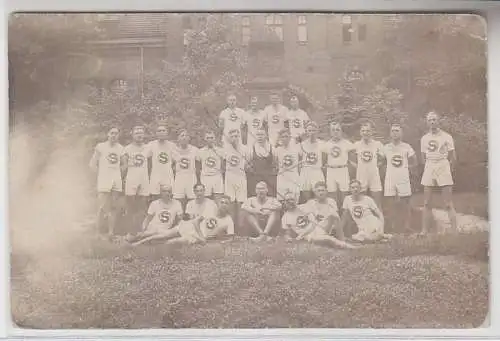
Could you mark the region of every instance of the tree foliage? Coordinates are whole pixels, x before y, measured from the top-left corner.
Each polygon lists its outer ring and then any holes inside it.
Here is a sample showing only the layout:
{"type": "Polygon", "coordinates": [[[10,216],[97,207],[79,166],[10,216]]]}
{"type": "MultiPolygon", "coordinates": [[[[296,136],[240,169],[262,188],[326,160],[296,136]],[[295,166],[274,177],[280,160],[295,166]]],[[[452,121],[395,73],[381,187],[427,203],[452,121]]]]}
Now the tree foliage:
{"type": "Polygon", "coordinates": [[[37,14],[12,14],[9,21],[9,41],[8,48],[9,64],[10,96],[11,104],[18,106],[29,106],[41,101],[59,102],[69,97],[68,93],[71,89],[71,79],[72,73],[84,57],[84,42],[90,39],[95,39],[104,33],[95,24],[97,15],[91,14],[37,14]]]}
{"type": "Polygon", "coordinates": [[[229,92],[239,93],[242,89],[246,59],[239,47],[227,38],[231,33],[229,25],[220,21],[219,17],[213,15],[208,18],[206,27],[190,32],[182,61],[178,63],[164,61],[163,68],[144,75],[144,91],[140,95],[133,89],[118,91],[107,89],[92,92],[89,113],[83,120],[88,125],[96,126],[95,131],[114,125],[122,126],[126,133],[134,124],[145,124],[152,129],[157,122],[165,122],[171,129],[173,139],[178,129],[189,127],[194,144],[200,144],[200,132],[207,128],[215,129],[218,115],[225,105],[225,98],[229,92]]]}

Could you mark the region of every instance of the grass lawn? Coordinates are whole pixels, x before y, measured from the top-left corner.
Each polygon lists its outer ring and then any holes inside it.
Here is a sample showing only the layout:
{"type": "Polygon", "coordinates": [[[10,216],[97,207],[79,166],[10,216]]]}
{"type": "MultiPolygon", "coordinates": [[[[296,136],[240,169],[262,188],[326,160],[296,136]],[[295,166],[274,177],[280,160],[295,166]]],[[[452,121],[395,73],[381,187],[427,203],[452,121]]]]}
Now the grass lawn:
{"type": "Polygon", "coordinates": [[[13,255],[12,294],[13,319],[19,326],[28,328],[208,328],[316,327],[433,328],[470,328],[479,326],[486,317],[488,302],[487,232],[431,237],[417,240],[402,236],[385,245],[374,245],[354,251],[329,249],[304,243],[286,243],[283,239],[260,243],[237,238],[233,243],[186,247],[146,246],[130,249],[82,238],[70,246],[71,253],[64,257],[36,259],[13,255]]]}
{"type": "MultiPolygon", "coordinates": [[[[488,193],[462,192],[458,192],[453,194],[453,199],[455,207],[457,212],[464,214],[471,215],[475,215],[483,218],[488,219],[488,193]]],[[[421,192],[413,195],[411,200],[414,206],[423,206],[423,193],[421,192]]],[[[440,195],[437,193],[436,199],[432,202],[434,207],[444,209],[443,201],[441,200],[440,195]]]]}
{"type": "MultiPolygon", "coordinates": [[[[299,327],[448,328],[470,328],[479,326],[486,316],[489,298],[488,232],[480,232],[412,239],[402,234],[386,245],[373,245],[357,250],[334,250],[303,243],[285,243],[282,239],[261,243],[238,239],[231,243],[184,247],[150,246],[128,249],[93,239],[86,232],[72,227],[89,213],[93,217],[93,195],[88,192],[93,185],[80,166],[89,161],[75,158],[79,153],[72,151],[54,155],[49,163],[52,167],[37,181],[35,189],[27,194],[20,189],[16,200],[11,200],[10,222],[12,246],[11,261],[11,303],[13,320],[18,326],[26,328],[219,328],[299,327]],[[25,207],[30,207],[30,214],[26,216],[25,207]]],[[[456,193],[455,202],[458,212],[487,217],[487,198],[485,194],[456,193]]],[[[412,198],[415,206],[421,205],[421,193],[412,198]]],[[[25,168],[22,163],[14,168],[19,171],[25,168]]]]}

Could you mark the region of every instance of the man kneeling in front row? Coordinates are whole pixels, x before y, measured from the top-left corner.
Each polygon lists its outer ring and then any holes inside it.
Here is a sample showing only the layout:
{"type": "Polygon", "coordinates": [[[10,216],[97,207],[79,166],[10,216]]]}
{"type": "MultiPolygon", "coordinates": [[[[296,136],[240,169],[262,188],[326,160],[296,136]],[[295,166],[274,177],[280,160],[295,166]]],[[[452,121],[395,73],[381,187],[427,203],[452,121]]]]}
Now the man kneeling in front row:
{"type": "Polygon", "coordinates": [[[281,208],[281,204],[276,198],[268,196],[268,185],[263,181],[256,184],[256,196],[247,199],[247,200],[242,206],[242,210],[244,213],[244,223],[251,230],[244,232],[249,232],[253,235],[258,234],[257,239],[259,240],[270,239],[271,230],[279,223],[279,211],[281,208]]]}
{"type": "Polygon", "coordinates": [[[296,239],[297,240],[305,240],[314,243],[331,247],[336,247],[352,249],[358,247],[329,235],[326,230],[330,228],[328,220],[317,221],[313,213],[308,212],[308,208],[303,205],[297,207],[297,201],[296,196],[292,193],[287,193],[285,196],[285,201],[286,211],[282,219],[282,226],[285,231],[285,235],[288,240],[296,239]]]}

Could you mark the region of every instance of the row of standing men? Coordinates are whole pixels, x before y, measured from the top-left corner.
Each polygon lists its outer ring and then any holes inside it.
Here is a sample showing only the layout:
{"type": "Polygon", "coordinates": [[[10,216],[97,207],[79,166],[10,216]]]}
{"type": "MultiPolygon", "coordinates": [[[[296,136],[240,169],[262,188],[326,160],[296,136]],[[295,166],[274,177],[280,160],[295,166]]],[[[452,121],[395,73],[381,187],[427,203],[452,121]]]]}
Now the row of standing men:
{"type": "MultiPolygon", "coordinates": [[[[382,186],[378,167],[386,160],[385,197],[396,197],[404,206],[403,212],[410,212],[408,200],[411,195],[410,169],[418,163],[413,147],[401,141],[402,134],[401,125],[391,125],[391,142],[385,146],[372,138],[373,128],[370,124],[363,125],[360,132],[362,139],[354,144],[343,137],[341,124],[333,122],[330,127],[331,138],[328,142],[317,139],[318,127],[304,112],[297,114],[298,98],[292,97],[290,110],[283,106],[272,96],[272,104],[262,111],[256,110],[256,100],[252,100],[251,108],[247,113],[236,107],[234,96],[228,96],[228,107],[219,115],[219,126],[223,134],[223,148],[217,147],[215,131],[208,131],[205,136],[206,146],[199,149],[189,144],[189,133],[186,129],[179,132],[177,144],[167,141],[167,126],[157,126],[157,140],[144,144],[144,126],[134,127],[132,134],[133,142],[124,148],[117,142],[119,130],[113,129],[109,130],[108,141],[97,146],[91,164],[98,169],[98,191],[100,195],[100,215],[109,210],[111,198],[110,193],[120,193],[125,182],[126,212],[133,218],[144,214],[145,209],[142,198],[149,196],[157,197],[164,186],[172,186],[174,198],[181,200],[185,209],[187,201],[194,198],[193,185],[198,182],[204,184],[207,195],[226,194],[234,204],[236,211],[247,198],[248,191],[252,196],[257,182],[263,181],[268,185],[271,195],[283,201],[286,193],[292,192],[304,202],[310,199],[315,184],[326,180],[328,192],[337,200],[338,206],[342,207],[344,198],[349,189],[349,166],[356,168],[356,177],[360,182],[362,191],[369,191],[380,209],[382,205],[382,186]],[[277,133],[271,128],[274,121],[282,122],[277,133]],[[247,130],[246,146],[242,144],[242,131],[247,130]]],[[[442,187],[445,199],[453,226],[454,211],[451,199],[451,166],[454,160],[454,145],[451,136],[438,128],[438,114],[430,113],[427,117],[430,131],[421,140],[421,150],[425,167],[422,182],[424,188],[442,187]]],[[[425,190],[425,202],[429,202],[431,191],[425,190]]],[[[408,224],[410,218],[406,215],[401,222],[408,224]]],[[[400,208],[393,207],[390,211],[401,212],[400,208]]],[[[424,222],[423,231],[428,231],[424,222]]]]}

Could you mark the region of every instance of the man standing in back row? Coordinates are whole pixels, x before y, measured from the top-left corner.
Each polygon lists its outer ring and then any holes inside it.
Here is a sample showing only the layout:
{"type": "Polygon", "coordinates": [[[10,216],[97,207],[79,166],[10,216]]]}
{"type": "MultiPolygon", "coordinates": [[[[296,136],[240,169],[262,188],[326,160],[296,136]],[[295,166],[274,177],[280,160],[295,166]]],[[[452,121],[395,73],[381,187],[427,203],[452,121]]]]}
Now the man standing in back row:
{"type": "Polygon", "coordinates": [[[227,98],[227,107],[220,113],[219,120],[219,127],[222,132],[222,140],[223,146],[229,143],[229,131],[236,129],[240,132],[240,144],[242,143],[241,134],[241,129],[246,117],[246,112],[242,109],[237,107],[237,100],[236,95],[230,94],[227,98]]]}
{"type": "Polygon", "coordinates": [[[400,124],[392,124],[390,134],[391,142],[385,145],[383,149],[383,153],[387,164],[384,189],[384,196],[390,198],[389,205],[391,232],[395,232],[395,226],[404,227],[406,231],[410,229],[411,210],[410,199],[412,192],[410,178],[410,169],[413,169],[417,164],[416,154],[410,145],[402,141],[402,128],[400,124]]]}
{"type": "Polygon", "coordinates": [[[371,198],[373,198],[379,209],[382,209],[382,188],[379,167],[383,159],[383,155],[382,151],[383,147],[382,142],[372,139],[373,131],[373,127],[371,123],[367,122],[362,124],[360,130],[361,140],[357,141],[354,145],[357,157],[357,167],[356,178],[361,182],[361,191],[364,192],[370,191],[371,198]]]}
{"type": "MultiPolygon", "coordinates": [[[[427,115],[427,124],[429,128],[429,132],[421,138],[421,153],[422,159],[425,164],[424,171],[421,182],[424,187],[424,206],[421,235],[428,233],[428,220],[431,214],[432,187],[438,187],[441,191],[453,230],[457,230],[457,222],[456,213],[452,199],[452,188],[453,184],[452,171],[456,163],[456,155],[453,138],[450,135],[439,128],[439,117],[437,113],[430,111],[427,115]]],[[[441,233],[445,231],[438,231],[441,233]]]]}
{"type": "Polygon", "coordinates": [[[149,147],[144,143],[145,127],[141,125],[132,128],[132,142],[124,148],[122,159],[123,174],[126,172],[125,183],[126,206],[127,220],[130,224],[129,234],[135,235],[139,232],[140,224],[144,218],[147,207],[147,200],[150,194],[149,187],[148,163],[149,147]]]}
{"type": "Polygon", "coordinates": [[[290,99],[290,107],[288,111],[288,118],[291,135],[292,139],[296,142],[300,142],[304,136],[305,132],[305,127],[307,123],[310,119],[307,113],[299,107],[299,101],[298,97],[294,95],[290,99]]]}
{"type": "Polygon", "coordinates": [[[175,144],[167,140],[168,132],[166,125],[159,125],[156,130],[157,140],[151,141],[148,145],[148,156],[151,160],[150,192],[153,200],[158,200],[160,196],[160,187],[172,187],[174,182],[174,174],[172,166],[173,153],[176,147],[175,144]]]}
{"type": "Polygon", "coordinates": [[[266,116],[266,120],[268,125],[268,133],[270,142],[274,148],[277,146],[279,136],[279,132],[283,129],[288,126],[288,110],[285,106],[281,104],[281,95],[277,92],[273,92],[270,97],[271,105],[266,106],[264,110],[266,116]]]}
{"type": "Polygon", "coordinates": [[[256,142],[257,138],[257,132],[265,128],[266,116],[265,112],[258,108],[258,99],[256,96],[252,96],[250,100],[249,110],[246,113],[245,117],[244,122],[247,128],[247,134],[246,145],[251,149],[256,142]]]}
{"type": "Polygon", "coordinates": [[[123,146],[118,142],[119,132],[119,128],[113,127],[107,132],[108,140],[97,145],[91,160],[90,165],[91,169],[97,172],[98,211],[97,216],[97,230],[99,232],[105,220],[107,220],[108,228],[107,233],[110,238],[114,236],[114,232],[118,209],[118,202],[122,189],[122,177],[120,167],[120,158],[123,152],[123,146]]]}
{"type": "Polygon", "coordinates": [[[329,196],[337,201],[338,207],[342,206],[344,198],[348,195],[350,180],[348,165],[350,160],[354,160],[355,156],[354,145],[348,140],[343,137],[342,127],[339,122],[332,122],[330,125],[330,129],[331,139],[325,143],[325,147],[327,174],[327,184],[329,196]]]}

